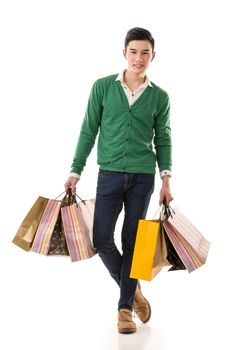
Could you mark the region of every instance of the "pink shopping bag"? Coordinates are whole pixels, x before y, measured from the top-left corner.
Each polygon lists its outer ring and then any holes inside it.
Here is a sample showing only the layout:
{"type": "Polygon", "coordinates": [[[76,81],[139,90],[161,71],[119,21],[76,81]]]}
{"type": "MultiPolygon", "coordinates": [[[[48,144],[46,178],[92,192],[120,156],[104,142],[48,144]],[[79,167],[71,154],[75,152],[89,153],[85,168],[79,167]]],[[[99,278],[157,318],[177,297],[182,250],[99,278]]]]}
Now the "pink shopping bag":
{"type": "Polygon", "coordinates": [[[178,208],[173,209],[175,210],[170,211],[170,215],[163,220],[163,226],[166,233],[174,248],[187,270],[191,272],[205,264],[208,254],[210,246],[210,243],[200,232],[181,212],[178,208]]]}

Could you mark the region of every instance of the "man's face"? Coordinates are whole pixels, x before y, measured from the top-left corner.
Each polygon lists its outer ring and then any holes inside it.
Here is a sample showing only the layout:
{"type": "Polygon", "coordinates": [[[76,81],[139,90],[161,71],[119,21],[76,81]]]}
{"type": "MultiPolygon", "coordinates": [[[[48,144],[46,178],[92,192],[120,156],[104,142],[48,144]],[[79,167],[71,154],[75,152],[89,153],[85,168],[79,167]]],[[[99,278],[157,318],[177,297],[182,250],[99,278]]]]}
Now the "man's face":
{"type": "Polygon", "coordinates": [[[146,40],[132,40],[134,41],[130,41],[127,47],[123,52],[124,56],[128,62],[128,69],[135,73],[140,74],[145,72],[148,67],[150,63],[154,58],[156,52],[152,52],[152,46],[150,42],[146,40]]]}

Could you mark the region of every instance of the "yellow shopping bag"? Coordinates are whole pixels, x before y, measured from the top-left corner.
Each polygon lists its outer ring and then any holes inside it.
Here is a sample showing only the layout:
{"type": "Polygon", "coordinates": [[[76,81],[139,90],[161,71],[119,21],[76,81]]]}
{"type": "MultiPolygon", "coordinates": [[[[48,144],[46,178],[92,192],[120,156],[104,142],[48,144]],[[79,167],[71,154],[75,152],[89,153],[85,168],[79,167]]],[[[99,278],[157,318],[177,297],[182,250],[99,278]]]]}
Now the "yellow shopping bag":
{"type": "MultiPolygon", "coordinates": [[[[160,241],[158,239],[160,232],[160,220],[139,220],[136,239],[134,248],[134,252],[132,262],[130,274],[130,278],[140,279],[150,281],[158,272],[158,266],[155,266],[155,261],[157,246],[159,249],[160,241]]],[[[161,256],[161,261],[166,258],[167,252],[163,251],[164,256],[161,256]]]]}

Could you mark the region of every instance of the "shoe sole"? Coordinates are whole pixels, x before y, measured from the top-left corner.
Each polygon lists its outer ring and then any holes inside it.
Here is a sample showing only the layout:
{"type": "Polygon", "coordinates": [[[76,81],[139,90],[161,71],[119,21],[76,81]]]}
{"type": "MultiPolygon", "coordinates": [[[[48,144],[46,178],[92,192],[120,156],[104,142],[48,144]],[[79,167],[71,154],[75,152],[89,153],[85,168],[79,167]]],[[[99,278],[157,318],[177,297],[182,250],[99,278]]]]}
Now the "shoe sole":
{"type": "MultiPolygon", "coordinates": [[[[147,299],[143,296],[147,303],[149,308],[149,314],[146,320],[140,322],[146,323],[150,320],[151,316],[151,307],[147,299]]],[[[141,293],[141,286],[139,281],[138,286],[141,293]]]]}
{"type": "Polygon", "coordinates": [[[122,334],[129,334],[137,332],[136,331],[136,329],[132,328],[124,328],[117,331],[122,334]]]}
{"type": "Polygon", "coordinates": [[[147,299],[144,297],[149,307],[149,314],[146,320],[145,320],[141,322],[146,323],[150,320],[151,316],[151,307],[147,299]]]}

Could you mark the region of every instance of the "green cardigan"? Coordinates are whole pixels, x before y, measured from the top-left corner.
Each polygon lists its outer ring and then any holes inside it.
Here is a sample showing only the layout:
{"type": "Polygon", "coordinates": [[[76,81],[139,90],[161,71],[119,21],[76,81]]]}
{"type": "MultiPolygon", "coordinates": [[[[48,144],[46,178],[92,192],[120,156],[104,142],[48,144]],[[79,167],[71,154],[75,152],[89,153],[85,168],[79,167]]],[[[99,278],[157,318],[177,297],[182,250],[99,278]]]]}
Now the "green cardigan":
{"type": "Polygon", "coordinates": [[[156,170],[156,161],[160,170],[171,170],[172,161],[171,158],[171,134],[169,114],[170,108],[168,94],[158,86],[151,82],[152,87],[148,86],[138,99],[130,107],[127,98],[119,80],[116,80],[118,74],[114,74],[95,81],[91,90],[85,115],[82,124],[71,168],[71,172],[81,174],[87,159],[94,145],[96,137],[99,130],[97,150],[97,161],[101,169],[124,172],[137,173],[150,173],[154,174],[156,170]]]}

